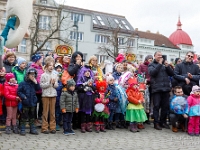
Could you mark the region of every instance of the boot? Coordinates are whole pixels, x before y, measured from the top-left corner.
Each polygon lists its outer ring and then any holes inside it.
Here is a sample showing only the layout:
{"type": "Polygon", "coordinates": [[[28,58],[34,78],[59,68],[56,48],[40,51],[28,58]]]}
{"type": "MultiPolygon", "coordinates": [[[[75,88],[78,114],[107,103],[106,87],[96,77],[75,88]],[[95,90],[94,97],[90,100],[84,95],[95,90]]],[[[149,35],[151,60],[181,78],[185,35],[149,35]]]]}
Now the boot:
{"type": "Polygon", "coordinates": [[[24,135],[26,135],[25,126],[26,125],[21,125],[20,128],[20,135],[26,136],[24,135]]]}
{"type": "Polygon", "coordinates": [[[134,132],[138,132],[137,131],[135,127],[135,125],[136,124],[132,123],[130,125],[130,131],[136,133],[134,132]]]}
{"type": "Polygon", "coordinates": [[[126,129],[129,127],[127,126],[126,121],[121,121],[121,126],[126,129]]]}
{"type": "Polygon", "coordinates": [[[102,123],[100,126],[100,131],[102,132],[106,132],[105,127],[104,123],[103,125],[102,123]]]}
{"type": "Polygon", "coordinates": [[[185,125],[186,124],[182,123],[180,125],[182,131],[185,132],[186,132],[185,125]]]}
{"type": "Polygon", "coordinates": [[[114,123],[110,123],[112,124],[109,126],[111,126],[111,130],[115,130],[115,128],[114,123]]]}
{"type": "Polygon", "coordinates": [[[30,134],[38,135],[38,133],[36,129],[35,125],[30,125],[30,134]]]}
{"type": "Polygon", "coordinates": [[[92,128],[91,127],[92,123],[90,122],[86,124],[86,131],[88,132],[92,132],[92,128]]]}
{"type": "Polygon", "coordinates": [[[178,131],[177,127],[172,126],[172,131],[174,132],[178,132],[178,131]]]}
{"type": "Polygon", "coordinates": [[[138,123],[137,128],[140,129],[145,129],[144,125],[142,123],[138,123]]]}
{"type": "Polygon", "coordinates": [[[134,128],[135,128],[138,133],[139,131],[137,125],[137,123],[134,123],[134,128]]]}
{"type": "Polygon", "coordinates": [[[5,133],[7,134],[11,134],[11,127],[10,126],[6,126],[5,133]]]}
{"type": "Polygon", "coordinates": [[[100,124],[95,124],[95,129],[96,133],[99,133],[100,129],[100,124]]]}
{"type": "Polygon", "coordinates": [[[155,123],[154,126],[155,129],[158,130],[162,130],[162,129],[158,123],[155,123]]]}
{"type": "Polygon", "coordinates": [[[85,127],[86,129],[86,123],[82,123],[81,126],[81,132],[84,133],[86,132],[85,127]]]}
{"type": "Polygon", "coordinates": [[[149,120],[149,113],[146,113],[147,118],[148,119],[144,122],[149,125],[151,124],[149,120]]]}
{"type": "Polygon", "coordinates": [[[18,128],[16,125],[14,126],[13,127],[13,133],[18,134],[19,133],[18,128]]]}
{"type": "Polygon", "coordinates": [[[121,123],[118,121],[116,124],[116,128],[122,129],[121,123]]]}
{"type": "Polygon", "coordinates": [[[112,126],[111,128],[112,123],[108,122],[106,126],[106,129],[111,130],[112,130],[112,126]]]}

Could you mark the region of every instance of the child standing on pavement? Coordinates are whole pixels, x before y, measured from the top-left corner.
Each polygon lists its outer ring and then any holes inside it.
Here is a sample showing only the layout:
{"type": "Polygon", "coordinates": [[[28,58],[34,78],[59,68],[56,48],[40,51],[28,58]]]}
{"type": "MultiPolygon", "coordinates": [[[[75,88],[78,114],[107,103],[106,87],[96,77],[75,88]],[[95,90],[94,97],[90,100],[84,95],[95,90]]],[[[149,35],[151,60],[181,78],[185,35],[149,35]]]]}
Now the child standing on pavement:
{"type": "Polygon", "coordinates": [[[71,126],[73,115],[74,110],[77,114],[79,109],[78,97],[76,92],[75,91],[75,86],[76,84],[74,80],[72,79],[71,79],[67,81],[67,90],[62,92],[60,100],[60,107],[62,112],[63,120],[63,128],[64,132],[63,133],[64,135],[75,134],[73,130],[71,126]]]}
{"type": "Polygon", "coordinates": [[[126,114],[126,121],[129,121],[130,123],[130,131],[133,132],[139,132],[138,128],[137,127],[137,123],[142,123],[147,120],[146,114],[144,110],[144,108],[142,104],[144,102],[144,98],[142,93],[139,91],[139,87],[137,82],[132,76],[128,81],[129,87],[126,91],[129,103],[127,107],[126,114]]]}
{"type": "Polygon", "coordinates": [[[200,130],[200,126],[199,128],[200,124],[200,87],[196,85],[192,87],[192,91],[189,97],[187,98],[189,107],[189,114],[188,112],[189,117],[188,130],[188,134],[192,136],[194,135],[199,136],[200,130]]]}
{"type": "Polygon", "coordinates": [[[57,93],[56,89],[58,86],[58,79],[57,74],[53,73],[54,65],[54,60],[51,56],[47,56],[45,60],[45,72],[42,74],[40,82],[40,85],[42,89],[42,98],[43,108],[42,125],[41,132],[45,134],[49,134],[49,130],[50,128],[50,133],[54,134],[56,133],[56,129],[55,110],[55,106],[57,93]],[[50,120],[48,124],[48,116],[50,116],[50,120]]]}
{"type": "Polygon", "coordinates": [[[17,109],[18,103],[20,100],[20,99],[17,95],[18,84],[17,83],[15,79],[15,77],[13,73],[7,73],[5,77],[6,79],[6,83],[4,85],[4,89],[5,103],[7,111],[6,124],[6,134],[11,134],[11,123],[12,121],[13,128],[13,132],[16,134],[18,134],[18,128],[16,124],[17,109]]]}
{"type": "Polygon", "coordinates": [[[20,134],[22,135],[26,135],[25,128],[25,124],[26,126],[27,119],[29,119],[30,130],[30,134],[34,134],[37,135],[38,133],[36,129],[35,122],[34,124],[35,118],[35,111],[37,103],[36,91],[40,90],[40,88],[39,84],[36,79],[37,77],[37,71],[33,68],[29,68],[26,73],[25,80],[19,84],[18,91],[18,95],[22,101],[22,109],[20,125],[20,134]]]}
{"type": "Polygon", "coordinates": [[[60,63],[56,63],[55,66],[55,70],[57,74],[59,79],[58,80],[58,87],[56,89],[57,93],[56,102],[55,109],[56,125],[56,131],[60,131],[60,125],[59,125],[62,119],[62,115],[60,107],[60,98],[62,91],[63,86],[61,80],[60,80],[62,73],[62,65],[60,63]]]}

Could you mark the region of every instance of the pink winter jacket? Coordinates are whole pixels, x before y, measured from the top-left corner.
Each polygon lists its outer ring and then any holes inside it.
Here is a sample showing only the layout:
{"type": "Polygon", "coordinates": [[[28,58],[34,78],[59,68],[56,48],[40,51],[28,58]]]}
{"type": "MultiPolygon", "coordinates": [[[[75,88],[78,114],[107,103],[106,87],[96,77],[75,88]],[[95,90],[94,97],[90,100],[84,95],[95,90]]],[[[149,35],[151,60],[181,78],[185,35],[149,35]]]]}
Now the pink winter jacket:
{"type": "Polygon", "coordinates": [[[192,94],[186,99],[188,100],[189,110],[188,115],[191,116],[200,116],[200,96],[197,96],[192,94]]]}
{"type": "MultiPolygon", "coordinates": [[[[42,66],[38,66],[37,64],[33,62],[30,67],[31,68],[35,68],[37,71],[37,79],[36,79],[39,84],[40,84],[41,75],[44,73],[43,67],[42,66]]],[[[40,90],[35,93],[42,93],[42,90],[40,90]]]]}

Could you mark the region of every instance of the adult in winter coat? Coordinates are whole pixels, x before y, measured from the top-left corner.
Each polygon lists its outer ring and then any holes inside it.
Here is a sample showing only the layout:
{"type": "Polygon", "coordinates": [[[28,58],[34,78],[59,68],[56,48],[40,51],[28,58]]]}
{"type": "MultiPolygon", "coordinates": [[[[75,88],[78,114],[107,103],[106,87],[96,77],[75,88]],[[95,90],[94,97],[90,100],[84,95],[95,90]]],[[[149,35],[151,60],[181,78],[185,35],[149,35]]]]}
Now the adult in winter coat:
{"type": "Polygon", "coordinates": [[[175,67],[174,74],[175,72],[174,79],[178,82],[176,82],[178,86],[182,86],[184,94],[188,95],[189,96],[193,86],[199,84],[200,77],[200,73],[198,65],[194,64],[193,61],[194,56],[194,52],[187,52],[185,58],[182,63],[176,65],[175,67]]]}
{"type": "Polygon", "coordinates": [[[151,92],[153,96],[153,101],[154,109],[153,107],[154,123],[154,128],[158,130],[159,130],[163,129],[161,127],[170,129],[168,128],[170,127],[166,124],[166,120],[167,114],[169,110],[169,93],[171,90],[171,88],[169,76],[173,76],[174,75],[173,71],[167,62],[163,60],[162,53],[158,51],[154,53],[154,57],[155,57],[151,64],[149,64],[148,71],[150,75],[151,80],[150,81],[150,85],[152,88],[151,92]],[[159,111],[161,108],[161,115],[159,118],[159,111]],[[160,121],[159,119],[160,117],[160,121]]]}
{"type": "Polygon", "coordinates": [[[77,51],[78,52],[74,52],[72,55],[69,66],[68,67],[68,73],[72,76],[74,76],[75,83],[77,80],[77,76],[79,71],[83,64],[83,54],[81,52],[77,51]]]}
{"type": "Polygon", "coordinates": [[[7,52],[7,54],[5,56],[5,60],[3,62],[3,66],[5,67],[6,71],[6,73],[11,73],[12,72],[12,68],[17,64],[16,57],[16,55],[12,52],[7,52]]]}

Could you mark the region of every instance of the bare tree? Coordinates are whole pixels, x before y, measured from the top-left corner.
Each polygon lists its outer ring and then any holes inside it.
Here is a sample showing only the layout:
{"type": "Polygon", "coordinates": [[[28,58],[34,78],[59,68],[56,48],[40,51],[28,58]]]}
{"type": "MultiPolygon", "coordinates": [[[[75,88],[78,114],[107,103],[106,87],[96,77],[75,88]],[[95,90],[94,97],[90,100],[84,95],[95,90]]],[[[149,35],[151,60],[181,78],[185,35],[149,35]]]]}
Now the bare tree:
{"type": "Polygon", "coordinates": [[[68,16],[62,16],[62,9],[63,9],[62,5],[51,7],[53,6],[49,6],[36,4],[34,5],[33,18],[30,24],[30,43],[31,47],[30,52],[30,57],[39,51],[44,51],[45,44],[50,41],[57,41],[57,43],[60,43],[61,42],[65,44],[70,44],[71,40],[70,40],[67,38],[63,38],[60,36],[60,32],[65,31],[72,27],[67,26],[63,27],[63,22],[67,20],[70,17],[68,16]],[[44,28],[43,26],[42,28],[40,24],[41,22],[41,17],[43,16],[47,16],[47,13],[49,18],[50,16],[49,24],[45,24],[44,28]]]}
{"type": "Polygon", "coordinates": [[[130,51],[131,48],[129,42],[130,42],[130,38],[133,38],[134,36],[132,31],[127,31],[123,29],[122,30],[120,26],[116,27],[118,28],[109,27],[110,32],[111,30],[111,35],[104,35],[108,37],[107,43],[105,43],[101,44],[98,48],[99,49],[99,53],[101,53],[106,54],[112,58],[116,58],[118,54],[120,49],[122,49],[126,52],[130,51]],[[123,37],[123,44],[121,47],[119,39],[120,35],[124,34],[123,33],[127,35],[128,36],[123,37]]]}

